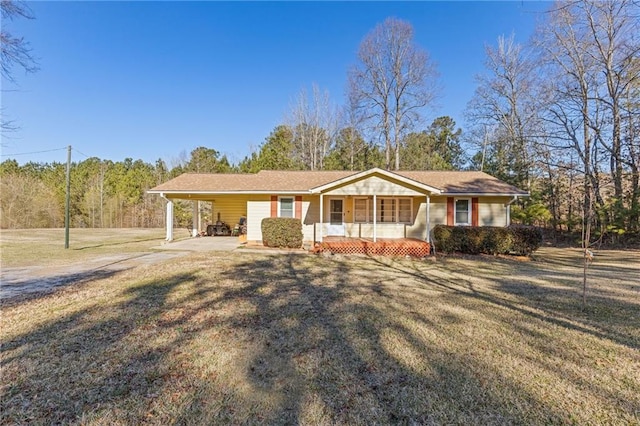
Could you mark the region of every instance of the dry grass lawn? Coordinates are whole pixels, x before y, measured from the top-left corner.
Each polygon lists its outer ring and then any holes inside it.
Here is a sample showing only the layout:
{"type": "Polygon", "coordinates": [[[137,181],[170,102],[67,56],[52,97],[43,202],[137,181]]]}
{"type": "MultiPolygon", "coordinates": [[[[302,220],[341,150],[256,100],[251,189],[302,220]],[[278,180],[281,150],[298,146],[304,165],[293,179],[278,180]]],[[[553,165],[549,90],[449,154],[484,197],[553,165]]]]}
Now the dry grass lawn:
{"type": "Polygon", "coordinates": [[[0,334],[1,350],[0,421],[4,424],[256,424],[640,424],[640,252],[599,252],[591,271],[589,306],[581,310],[579,253],[571,250],[542,249],[534,262],[486,257],[421,260],[255,253],[194,254],[152,266],[143,266],[34,299],[7,301],[2,307],[0,334]]]}
{"type": "Polygon", "coordinates": [[[2,267],[26,267],[36,265],[40,266],[53,265],[57,266],[85,261],[106,254],[148,251],[150,247],[159,245],[164,241],[165,233],[164,229],[143,229],[139,228],[111,229],[70,229],[69,249],[64,249],[65,234],[63,229],[2,229],[0,237],[0,246],[2,267]]]}

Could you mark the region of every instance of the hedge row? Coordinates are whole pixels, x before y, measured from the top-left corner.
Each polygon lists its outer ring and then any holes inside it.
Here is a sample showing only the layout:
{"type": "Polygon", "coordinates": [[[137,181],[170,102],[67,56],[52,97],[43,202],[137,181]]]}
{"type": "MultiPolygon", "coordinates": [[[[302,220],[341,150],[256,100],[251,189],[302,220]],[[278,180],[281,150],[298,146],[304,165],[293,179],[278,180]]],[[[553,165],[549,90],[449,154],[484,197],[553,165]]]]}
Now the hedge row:
{"type": "Polygon", "coordinates": [[[542,242],[542,232],[538,227],[524,226],[496,227],[468,227],[437,225],[433,231],[434,241],[436,250],[446,253],[459,252],[469,254],[477,254],[482,253],[495,255],[500,254],[528,255],[539,248],[542,242]]]}
{"type": "Polygon", "coordinates": [[[275,247],[298,248],[302,247],[303,237],[301,220],[294,218],[264,218],[261,223],[263,245],[270,247],[275,247]]]}

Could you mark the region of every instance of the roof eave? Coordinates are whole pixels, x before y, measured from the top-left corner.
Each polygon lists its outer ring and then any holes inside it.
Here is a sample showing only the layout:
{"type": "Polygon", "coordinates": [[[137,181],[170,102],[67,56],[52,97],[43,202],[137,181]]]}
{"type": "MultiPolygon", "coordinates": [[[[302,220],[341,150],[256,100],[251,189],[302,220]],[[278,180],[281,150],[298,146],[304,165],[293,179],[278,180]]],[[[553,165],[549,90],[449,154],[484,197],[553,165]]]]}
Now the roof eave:
{"type": "Polygon", "coordinates": [[[280,194],[303,195],[309,194],[309,190],[242,190],[220,191],[194,190],[157,190],[153,189],[146,191],[149,194],[181,195],[193,194],[206,195],[224,195],[226,194],[231,195],[238,194],[236,195],[259,194],[280,194]]]}
{"type": "Polygon", "coordinates": [[[531,195],[528,193],[502,193],[480,192],[443,192],[439,195],[448,196],[464,196],[468,197],[485,196],[490,196],[511,197],[528,197],[531,195]]]}

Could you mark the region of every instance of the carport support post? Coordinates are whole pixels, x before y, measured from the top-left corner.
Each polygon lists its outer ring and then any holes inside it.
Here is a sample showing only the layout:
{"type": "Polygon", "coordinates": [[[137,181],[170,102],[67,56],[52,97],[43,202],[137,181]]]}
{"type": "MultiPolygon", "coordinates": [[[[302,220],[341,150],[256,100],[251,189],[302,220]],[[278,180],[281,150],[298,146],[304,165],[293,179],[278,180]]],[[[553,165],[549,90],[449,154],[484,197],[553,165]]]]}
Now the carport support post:
{"type": "Polygon", "coordinates": [[[201,202],[199,201],[197,201],[197,225],[196,229],[199,231],[202,227],[202,219],[201,206],[201,202]]]}
{"type": "Polygon", "coordinates": [[[198,231],[198,215],[199,217],[198,201],[193,201],[192,204],[192,236],[194,237],[197,235],[198,231]]]}
{"type": "Polygon", "coordinates": [[[166,212],[166,241],[172,241],[173,239],[173,212],[174,214],[173,205],[173,201],[169,199],[167,199],[166,212]]]}

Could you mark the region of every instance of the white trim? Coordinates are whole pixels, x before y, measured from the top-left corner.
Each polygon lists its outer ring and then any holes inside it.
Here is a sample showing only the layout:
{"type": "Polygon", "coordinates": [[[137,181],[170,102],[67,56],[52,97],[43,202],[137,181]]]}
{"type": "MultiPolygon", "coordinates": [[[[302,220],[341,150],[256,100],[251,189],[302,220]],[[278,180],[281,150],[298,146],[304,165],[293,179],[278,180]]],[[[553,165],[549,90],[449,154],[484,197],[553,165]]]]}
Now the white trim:
{"type": "Polygon", "coordinates": [[[344,224],[345,222],[345,213],[346,201],[346,197],[328,196],[327,198],[328,202],[325,206],[325,210],[324,215],[325,215],[325,219],[327,219],[327,223],[331,224],[331,202],[335,200],[341,200],[342,202],[342,219],[341,223],[344,224]]]}
{"type": "Polygon", "coordinates": [[[427,227],[426,234],[426,241],[430,243],[430,196],[426,194],[426,229],[427,227]]]}
{"type": "Polygon", "coordinates": [[[472,199],[463,197],[462,198],[458,197],[459,198],[454,198],[454,209],[453,214],[454,218],[454,226],[471,226],[472,224],[472,199]],[[468,218],[468,222],[457,222],[457,202],[460,201],[467,201],[468,203],[468,212],[467,210],[468,218]]]}
{"type": "Polygon", "coordinates": [[[235,195],[267,194],[271,195],[275,194],[294,195],[307,195],[311,192],[307,190],[298,190],[294,191],[284,190],[252,190],[230,191],[217,191],[195,190],[148,190],[147,193],[152,194],[179,195],[235,195]]]}
{"type": "Polygon", "coordinates": [[[444,192],[439,195],[451,197],[464,197],[462,198],[471,197],[528,197],[531,195],[528,193],[524,194],[502,193],[448,193],[444,192]]]}
{"type": "Polygon", "coordinates": [[[377,212],[376,213],[377,205],[377,196],[374,192],[373,199],[373,242],[375,243],[377,240],[377,218],[376,220],[377,212]]]}
{"type": "Polygon", "coordinates": [[[320,209],[319,216],[319,242],[322,243],[323,241],[323,216],[324,212],[323,208],[324,194],[321,193],[320,196],[319,211],[320,209]]]}
{"type": "Polygon", "coordinates": [[[350,176],[310,189],[310,193],[318,193],[326,191],[328,189],[348,183],[377,173],[391,179],[394,179],[409,185],[428,191],[432,193],[440,194],[443,192],[439,189],[419,182],[389,171],[378,168],[373,168],[366,171],[360,172],[350,176]]]}
{"type": "Polygon", "coordinates": [[[295,197],[289,196],[278,196],[277,205],[277,217],[280,217],[295,218],[295,197]],[[282,212],[281,205],[282,205],[281,200],[284,199],[291,199],[292,203],[291,216],[282,216],[282,212]]]}
{"type": "Polygon", "coordinates": [[[198,225],[199,205],[199,201],[195,200],[193,201],[192,202],[192,237],[196,237],[197,236],[199,232],[198,225]]]}

